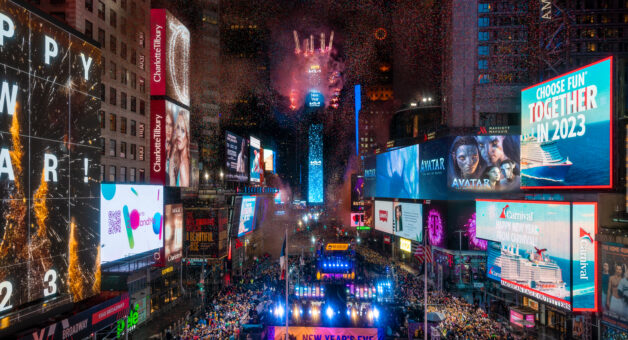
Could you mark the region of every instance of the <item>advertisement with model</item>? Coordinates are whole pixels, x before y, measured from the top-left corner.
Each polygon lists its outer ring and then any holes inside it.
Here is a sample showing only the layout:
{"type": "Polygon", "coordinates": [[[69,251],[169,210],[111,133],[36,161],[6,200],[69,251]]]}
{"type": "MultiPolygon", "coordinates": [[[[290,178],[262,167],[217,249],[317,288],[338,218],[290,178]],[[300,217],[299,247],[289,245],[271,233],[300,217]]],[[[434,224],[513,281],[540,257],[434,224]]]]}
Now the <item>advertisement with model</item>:
{"type": "Polygon", "coordinates": [[[501,285],[517,291],[538,300],[562,309],[571,310],[572,306],[571,292],[572,286],[571,275],[572,271],[570,242],[565,242],[565,235],[571,235],[570,222],[570,202],[476,200],[476,237],[500,243],[500,255],[495,258],[493,263],[487,263],[487,270],[491,272],[491,267],[496,266],[500,268],[501,285]]]}
{"type": "Polygon", "coordinates": [[[249,168],[248,153],[248,141],[244,138],[226,130],[225,136],[226,150],[225,156],[226,160],[226,167],[225,180],[230,181],[244,182],[248,181],[248,172],[249,168]]]}
{"type": "Polygon", "coordinates": [[[160,248],[163,246],[163,186],[148,185],[112,184],[101,184],[100,215],[101,253],[101,263],[107,263],[160,248]]]}
{"type": "Polygon", "coordinates": [[[628,330],[628,256],[628,247],[618,244],[601,244],[601,290],[602,318],[604,322],[624,330],[628,330]]]}
{"type": "Polygon", "coordinates": [[[182,252],[183,250],[183,204],[167,204],[164,208],[164,235],[164,244],[160,253],[160,261],[157,262],[161,266],[165,266],[170,263],[179,262],[183,256],[182,252]]]}
{"type": "Polygon", "coordinates": [[[172,102],[165,100],[151,100],[151,115],[153,118],[151,121],[151,154],[150,158],[151,162],[151,183],[160,185],[180,187],[188,187],[191,183],[191,163],[190,140],[190,114],[188,110],[172,102]]]}
{"type": "Polygon", "coordinates": [[[613,58],[609,57],[522,90],[521,95],[521,187],[545,189],[558,188],[612,188],[612,143],[613,139],[612,124],[612,100],[613,58]]]}
{"type": "Polygon", "coordinates": [[[261,150],[261,145],[260,140],[252,136],[250,138],[250,181],[254,183],[260,183],[263,170],[262,164],[263,156],[261,150]]]}

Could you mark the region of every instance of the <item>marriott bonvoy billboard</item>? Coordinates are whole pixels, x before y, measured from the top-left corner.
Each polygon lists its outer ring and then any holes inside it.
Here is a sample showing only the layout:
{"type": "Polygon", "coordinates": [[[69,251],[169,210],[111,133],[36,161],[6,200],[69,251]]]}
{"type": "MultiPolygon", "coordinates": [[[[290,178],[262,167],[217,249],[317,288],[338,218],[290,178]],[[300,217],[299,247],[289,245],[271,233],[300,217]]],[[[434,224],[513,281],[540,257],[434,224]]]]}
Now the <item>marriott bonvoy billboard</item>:
{"type": "Polygon", "coordinates": [[[476,237],[499,243],[500,252],[488,259],[487,270],[491,277],[500,280],[502,285],[559,308],[577,311],[595,311],[597,307],[595,299],[597,288],[596,284],[595,257],[597,243],[594,239],[596,228],[596,203],[573,203],[573,231],[571,223],[572,206],[570,202],[532,201],[476,200],[476,237]],[[572,235],[572,242],[565,236],[572,235]]]}

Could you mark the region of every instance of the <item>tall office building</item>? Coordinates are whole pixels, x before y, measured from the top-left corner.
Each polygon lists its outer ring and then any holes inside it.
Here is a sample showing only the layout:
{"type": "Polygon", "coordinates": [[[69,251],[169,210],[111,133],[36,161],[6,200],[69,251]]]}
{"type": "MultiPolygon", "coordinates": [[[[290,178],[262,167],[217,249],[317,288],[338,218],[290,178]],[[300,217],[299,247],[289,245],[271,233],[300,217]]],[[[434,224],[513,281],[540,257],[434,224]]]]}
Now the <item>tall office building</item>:
{"type": "Polygon", "coordinates": [[[101,130],[101,180],[108,182],[147,182],[148,152],[147,130],[149,126],[149,70],[148,31],[150,16],[150,0],[83,0],[79,1],[39,0],[30,0],[31,3],[68,24],[85,35],[99,42],[102,54],[102,74],[101,95],[102,103],[99,118],[101,130]]]}

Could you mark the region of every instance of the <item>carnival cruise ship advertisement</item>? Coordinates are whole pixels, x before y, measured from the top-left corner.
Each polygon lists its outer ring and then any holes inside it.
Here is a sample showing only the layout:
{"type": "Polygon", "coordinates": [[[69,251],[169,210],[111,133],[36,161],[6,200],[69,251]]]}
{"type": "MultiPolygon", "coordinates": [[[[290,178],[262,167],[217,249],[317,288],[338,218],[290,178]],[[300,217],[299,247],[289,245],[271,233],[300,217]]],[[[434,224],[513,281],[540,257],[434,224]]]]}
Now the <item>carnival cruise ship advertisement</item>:
{"type": "Polygon", "coordinates": [[[596,312],[598,309],[596,297],[596,285],[598,272],[595,259],[597,258],[597,249],[598,245],[595,236],[597,232],[597,203],[593,202],[574,202],[572,210],[573,227],[572,228],[572,251],[573,260],[572,264],[573,274],[573,311],[585,311],[596,312]]]}
{"type": "Polygon", "coordinates": [[[566,235],[570,235],[570,206],[568,202],[508,201],[486,200],[476,200],[476,237],[500,243],[500,255],[492,258],[493,263],[487,263],[488,270],[496,266],[500,271],[501,285],[528,295],[538,300],[566,310],[571,310],[571,269],[570,256],[571,251],[569,239],[566,235]]]}
{"type": "Polygon", "coordinates": [[[521,188],[612,188],[611,177],[612,127],[612,56],[581,68],[523,90],[521,100],[521,188]]]}

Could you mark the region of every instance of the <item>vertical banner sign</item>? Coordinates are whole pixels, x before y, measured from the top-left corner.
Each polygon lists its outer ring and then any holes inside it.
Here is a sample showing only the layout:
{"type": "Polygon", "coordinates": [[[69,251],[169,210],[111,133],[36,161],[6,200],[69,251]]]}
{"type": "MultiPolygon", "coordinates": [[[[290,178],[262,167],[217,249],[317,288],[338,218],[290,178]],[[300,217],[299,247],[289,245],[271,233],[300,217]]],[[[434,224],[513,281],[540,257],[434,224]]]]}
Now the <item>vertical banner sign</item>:
{"type": "Polygon", "coordinates": [[[164,146],[165,120],[166,109],[164,100],[151,100],[150,142],[151,151],[150,156],[150,181],[154,184],[165,184],[166,180],[166,154],[164,146]]]}
{"type": "Polygon", "coordinates": [[[261,152],[261,143],[259,139],[252,136],[250,138],[250,181],[254,183],[261,183],[261,174],[264,172],[260,165],[262,157],[261,152]]]}
{"type": "Polygon", "coordinates": [[[166,90],[165,63],[166,59],[166,9],[152,9],[151,12],[151,81],[150,91],[151,95],[166,95],[166,90]]]}
{"type": "Polygon", "coordinates": [[[521,187],[530,189],[573,188],[612,188],[612,101],[613,97],[612,84],[612,56],[568,73],[522,90],[521,115],[521,187]]]}
{"type": "Polygon", "coordinates": [[[324,195],[323,182],[323,141],[322,137],[323,129],[323,124],[312,124],[309,129],[309,134],[308,177],[308,204],[322,204],[324,195]]]}
{"type": "Polygon", "coordinates": [[[572,263],[573,277],[573,311],[582,311],[597,312],[597,277],[598,273],[597,266],[597,255],[598,243],[595,238],[597,231],[597,203],[574,202],[572,210],[572,253],[573,259],[572,263]]]}

